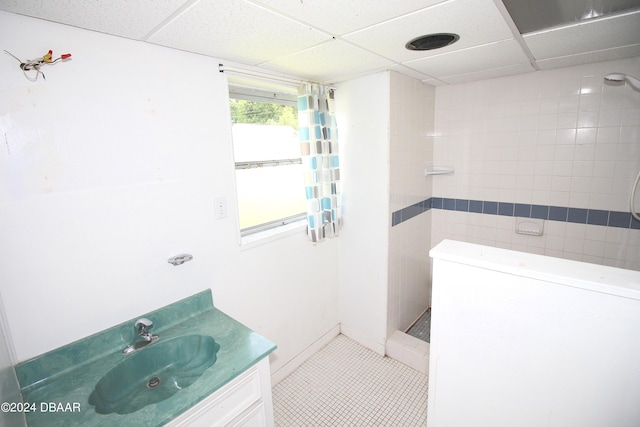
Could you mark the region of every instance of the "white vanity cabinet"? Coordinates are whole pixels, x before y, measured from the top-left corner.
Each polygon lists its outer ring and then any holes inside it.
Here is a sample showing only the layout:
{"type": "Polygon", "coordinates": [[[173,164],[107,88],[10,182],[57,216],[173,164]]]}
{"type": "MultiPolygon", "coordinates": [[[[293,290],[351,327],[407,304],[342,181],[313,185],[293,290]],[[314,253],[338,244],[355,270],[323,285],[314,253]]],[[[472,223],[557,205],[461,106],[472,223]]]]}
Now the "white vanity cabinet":
{"type": "MultiPolygon", "coordinates": [[[[168,427],[216,427],[220,426],[239,427],[274,427],[269,361],[267,356],[245,372],[166,425],[168,427]]],[[[211,368],[215,369],[215,365],[211,368]]]]}

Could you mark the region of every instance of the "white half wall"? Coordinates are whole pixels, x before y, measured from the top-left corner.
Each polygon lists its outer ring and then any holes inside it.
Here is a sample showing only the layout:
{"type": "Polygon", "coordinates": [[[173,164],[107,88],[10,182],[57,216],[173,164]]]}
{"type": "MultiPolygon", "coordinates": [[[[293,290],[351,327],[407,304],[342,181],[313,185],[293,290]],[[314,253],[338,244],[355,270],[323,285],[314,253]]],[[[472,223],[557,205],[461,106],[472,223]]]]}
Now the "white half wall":
{"type": "Polygon", "coordinates": [[[429,252],[434,259],[432,321],[429,375],[428,426],[557,427],[596,427],[607,426],[634,427],[640,425],[640,364],[640,272],[446,240],[429,252]]]}

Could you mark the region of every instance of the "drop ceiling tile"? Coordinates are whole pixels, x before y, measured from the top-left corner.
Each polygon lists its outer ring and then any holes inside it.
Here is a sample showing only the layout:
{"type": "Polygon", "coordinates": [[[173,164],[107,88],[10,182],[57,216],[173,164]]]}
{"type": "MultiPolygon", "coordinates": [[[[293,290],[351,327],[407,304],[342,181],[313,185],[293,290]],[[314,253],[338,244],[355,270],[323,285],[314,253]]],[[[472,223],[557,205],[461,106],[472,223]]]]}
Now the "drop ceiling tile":
{"type": "Polygon", "coordinates": [[[487,69],[495,69],[524,63],[529,65],[529,60],[517,41],[511,39],[447,53],[404,63],[406,66],[433,77],[440,78],[443,76],[447,76],[478,72],[487,69]]]}
{"type": "Polygon", "coordinates": [[[444,1],[446,0],[404,0],[400,1],[378,0],[350,1],[338,0],[253,0],[254,3],[259,3],[265,6],[324,30],[334,35],[341,35],[361,29],[444,1]]]}
{"type": "Polygon", "coordinates": [[[458,75],[444,76],[439,79],[450,84],[454,84],[500,77],[503,77],[517,74],[521,74],[536,71],[529,63],[526,64],[519,64],[493,69],[481,70],[477,72],[460,74],[458,75]]]}
{"type": "Polygon", "coordinates": [[[220,1],[208,0],[199,2],[147,39],[152,43],[252,65],[288,55],[299,50],[305,49],[331,39],[330,36],[260,7],[242,0],[232,0],[220,1]]]}
{"type": "Polygon", "coordinates": [[[406,66],[399,64],[394,64],[390,69],[422,81],[426,80],[433,79],[433,76],[428,75],[406,66]]]}
{"type": "Polygon", "coordinates": [[[536,63],[540,69],[551,69],[597,62],[635,57],[640,55],[640,44],[636,44],[634,45],[578,54],[536,61],[536,63]]]}
{"type": "Polygon", "coordinates": [[[534,56],[538,60],[547,59],[595,51],[611,48],[636,44],[640,41],[640,11],[581,22],[577,24],[523,35],[525,42],[534,56]]]}
{"type": "Polygon", "coordinates": [[[440,86],[445,86],[448,84],[444,82],[436,79],[426,79],[421,81],[424,83],[435,87],[440,86]]]}
{"type": "Polygon", "coordinates": [[[392,62],[339,40],[334,40],[292,55],[262,64],[265,68],[305,78],[313,81],[336,82],[366,74],[386,70],[391,66],[392,62]]]}
{"type": "Polygon", "coordinates": [[[68,0],[2,0],[0,7],[3,10],[100,32],[136,39],[140,39],[183,5],[186,0],[168,0],[160,2],[152,0],[138,0],[134,1],[126,0],[84,0],[80,1],[68,0]]]}
{"type": "Polygon", "coordinates": [[[492,0],[454,0],[438,4],[423,10],[344,36],[345,39],[378,54],[397,62],[404,62],[483,44],[506,39],[514,37],[511,30],[498,10],[492,0]],[[420,52],[407,50],[404,47],[407,42],[422,35],[441,32],[460,34],[460,40],[453,44],[442,49],[420,52]]]}

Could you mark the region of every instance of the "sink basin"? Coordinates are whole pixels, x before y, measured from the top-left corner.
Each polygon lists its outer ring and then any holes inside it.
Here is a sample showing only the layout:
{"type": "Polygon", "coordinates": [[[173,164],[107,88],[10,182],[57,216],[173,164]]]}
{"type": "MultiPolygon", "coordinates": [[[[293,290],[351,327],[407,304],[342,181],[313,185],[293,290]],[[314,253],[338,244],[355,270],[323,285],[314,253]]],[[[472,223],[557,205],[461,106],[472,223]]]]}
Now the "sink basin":
{"type": "Polygon", "coordinates": [[[199,378],[203,372],[215,363],[220,346],[211,336],[193,334],[169,339],[155,343],[130,355],[124,356],[124,360],[104,375],[98,382],[89,399],[89,403],[94,406],[97,413],[104,414],[112,413],[125,414],[134,412],[149,404],[156,403],[168,398],[180,390],[189,386],[199,378]]]}

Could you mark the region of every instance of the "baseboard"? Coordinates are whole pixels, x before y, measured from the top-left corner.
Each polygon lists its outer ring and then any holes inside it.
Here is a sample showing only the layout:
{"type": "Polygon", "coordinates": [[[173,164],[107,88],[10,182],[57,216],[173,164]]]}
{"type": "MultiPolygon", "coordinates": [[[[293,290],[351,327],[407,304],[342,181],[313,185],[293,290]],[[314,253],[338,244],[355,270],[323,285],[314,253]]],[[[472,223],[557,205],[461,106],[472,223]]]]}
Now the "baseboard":
{"type": "Polygon", "coordinates": [[[311,356],[327,344],[338,335],[342,334],[377,353],[383,356],[387,355],[421,372],[426,373],[428,369],[429,344],[418,339],[398,331],[391,336],[387,341],[387,346],[377,343],[369,338],[343,325],[339,324],[332,328],[300,353],[271,375],[272,386],[274,386],[290,374],[311,356]]]}
{"type": "Polygon", "coordinates": [[[334,338],[340,334],[341,330],[340,325],[336,325],[296,356],[271,375],[272,386],[274,386],[290,374],[312,355],[318,351],[327,344],[334,338]]]}
{"type": "Polygon", "coordinates": [[[363,335],[358,333],[351,329],[341,324],[340,327],[340,333],[366,347],[383,356],[385,355],[385,348],[384,344],[380,344],[363,335]]]}
{"type": "Polygon", "coordinates": [[[387,340],[386,353],[388,356],[415,369],[421,373],[428,374],[430,344],[400,331],[395,331],[387,340]]]}

